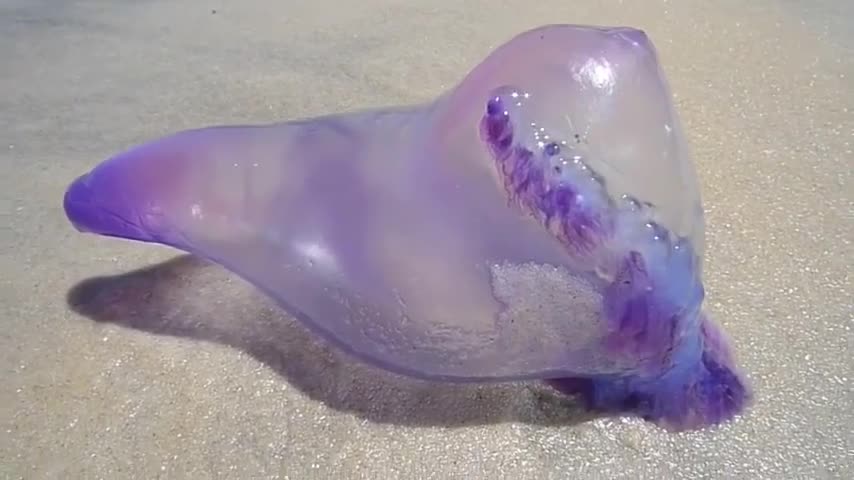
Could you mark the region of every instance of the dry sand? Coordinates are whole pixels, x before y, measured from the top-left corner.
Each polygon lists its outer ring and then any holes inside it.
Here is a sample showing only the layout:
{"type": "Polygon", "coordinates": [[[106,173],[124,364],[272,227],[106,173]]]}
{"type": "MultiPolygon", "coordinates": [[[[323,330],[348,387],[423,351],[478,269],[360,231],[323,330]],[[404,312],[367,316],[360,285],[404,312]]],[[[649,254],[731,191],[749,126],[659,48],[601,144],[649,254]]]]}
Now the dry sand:
{"type": "Polygon", "coordinates": [[[840,479],[854,476],[852,332],[854,69],[854,3],[847,1],[536,1],[240,1],[203,0],[95,1],[1,0],[0,9],[0,263],[3,272],[0,303],[0,477],[31,479],[217,478],[524,479],[661,478],[840,479]],[[69,180],[127,145],[175,130],[209,124],[266,121],[429,99],[455,83],[493,47],[523,30],[545,23],[623,24],[644,28],[658,47],[694,150],[708,216],[707,307],[729,330],[758,392],[757,404],[744,417],[719,429],[674,435],[634,420],[594,419],[532,385],[459,386],[435,385],[389,375],[357,364],[322,345],[238,280],[168,249],[78,234],[67,224],[60,204],[69,180]]]}

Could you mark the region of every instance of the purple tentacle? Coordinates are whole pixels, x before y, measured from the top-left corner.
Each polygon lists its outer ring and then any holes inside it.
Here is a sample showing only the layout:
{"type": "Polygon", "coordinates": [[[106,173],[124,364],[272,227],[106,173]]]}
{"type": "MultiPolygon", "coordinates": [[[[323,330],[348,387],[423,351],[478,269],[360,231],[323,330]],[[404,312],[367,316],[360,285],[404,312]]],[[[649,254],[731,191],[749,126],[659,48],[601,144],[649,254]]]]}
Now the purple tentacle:
{"type": "Polygon", "coordinates": [[[525,123],[512,117],[519,113],[526,95],[504,88],[488,102],[481,124],[481,136],[496,163],[510,201],[538,220],[559,239],[569,253],[601,264],[616,259],[612,276],[603,296],[603,318],[608,333],[603,340],[603,350],[623,365],[634,365],[621,375],[578,377],[552,379],[547,382],[564,393],[580,395],[590,409],[607,412],[631,412],[657,424],[678,430],[719,423],[731,418],[746,407],[752,395],[744,379],[734,370],[732,358],[717,326],[706,319],[700,310],[704,295],[695,252],[686,239],[671,239],[671,234],[661,226],[643,218],[640,205],[628,197],[629,212],[616,210],[603,188],[591,189],[589,179],[602,188],[602,181],[575,156],[574,163],[583,167],[566,176],[560,169],[574,167],[566,161],[556,162],[548,161],[560,153],[561,145],[539,142],[533,147],[513,129],[516,125],[525,123]],[[619,235],[637,235],[644,234],[628,242],[613,241],[619,235]]]}

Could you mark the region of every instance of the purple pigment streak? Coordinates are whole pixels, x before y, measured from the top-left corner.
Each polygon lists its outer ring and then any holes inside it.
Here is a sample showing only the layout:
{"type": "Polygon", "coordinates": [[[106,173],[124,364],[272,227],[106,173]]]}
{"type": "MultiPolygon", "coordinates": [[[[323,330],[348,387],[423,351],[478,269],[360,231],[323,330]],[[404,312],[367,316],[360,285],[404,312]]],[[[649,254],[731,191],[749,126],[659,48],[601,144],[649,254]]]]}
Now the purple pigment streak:
{"type": "MultiPolygon", "coordinates": [[[[580,395],[589,409],[613,412],[632,411],[644,418],[677,429],[694,428],[701,425],[719,423],[746,404],[749,394],[743,381],[725,365],[732,360],[721,352],[720,334],[715,330],[713,341],[697,341],[697,334],[681,338],[688,332],[697,330],[700,320],[698,308],[704,296],[702,284],[697,280],[694,264],[680,264],[679,259],[691,259],[690,244],[682,242],[683,256],[671,257],[664,266],[664,274],[653,277],[641,252],[630,250],[619,264],[616,277],[605,289],[604,315],[612,330],[603,343],[602,348],[618,356],[636,359],[640,375],[572,377],[548,381],[556,388],[566,393],[580,395]],[[674,303],[672,297],[660,295],[662,288],[657,282],[684,284],[687,294],[674,303]]],[[[514,144],[512,123],[500,96],[489,100],[481,126],[482,137],[495,160],[509,197],[533,217],[542,219],[545,227],[556,218],[562,228],[557,235],[570,253],[591,252],[598,240],[611,235],[610,225],[584,204],[575,201],[577,193],[571,184],[548,185],[542,166],[534,161],[535,153],[522,146],[514,144]]],[[[669,232],[658,224],[650,223],[655,235],[665,242],[670,239],[669,232]]],[[[542,154],[553,157],[560,152],[559,146],[552,141],[543,147],[542,154]]],[[[699,329],[704,340],[714,326],[704,320],[699,329]]]]}
{"type": "Polygon", "coordinates": [[[719,328],[702,309],[703,214],[691,158],[654,46],[636,29],[553,25],[522,33],[491,53],[453,88],[428,105],[342,114],[264,125],[210,127],[176,133],[129,149],[107,160],[73,182],[63,199],[67,216],[79,231],[171,246],[218,263],[255,285],[318,335],[361,360],[394,372],[437,381],[474,382],[542,379],[564,393],[580,396],[592,410],[634,414],[676,430],[714,425],[732,418],[748,407],[752,395],[719,328]]]}
{"type": "MultiPolygon", "coordinates": [[[[556,219],[559,228],[558,235],[568,248],[577,250],[576,254],[590,251],[601,236],[609,234],[607,225],[582,201],[578,201],[579,193],[571,185],[563,183],[551,186],[547,184],[546,174],[541,167],[535,166],[535,153],[522,146],[513,146],[513,133],[508,116],[504,114],[504,104],[497,96],[488,102],[487,113],[482,122],[482,135],[490,150],[498,163],[498,168],[504,176],[504,184],[510,199],[519,203],[522,207],[541,219],[546,229],[556,219]]],[[[545,155],[552,156],[559,148],[556,144],[550,143],[545,155]]]]}

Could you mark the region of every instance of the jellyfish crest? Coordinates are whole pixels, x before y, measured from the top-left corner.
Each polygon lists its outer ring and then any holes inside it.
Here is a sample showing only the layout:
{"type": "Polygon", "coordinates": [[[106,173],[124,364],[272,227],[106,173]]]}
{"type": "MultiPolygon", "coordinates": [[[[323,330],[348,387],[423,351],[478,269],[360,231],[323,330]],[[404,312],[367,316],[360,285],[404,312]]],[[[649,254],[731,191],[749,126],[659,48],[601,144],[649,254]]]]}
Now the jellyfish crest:
{"type": "Polygon", "coordinates": [[[462,117],[468,122],[479,121],[487,101],[508,112],[515,144],[538,154],[548,148],[550,166],[569,175],[576,170],[565,167],[576,166],[594,181],[606,181],[605,193],[609,202],[648,207],[649,215],[676,235],[689,238],[696,251],[703,251],[703,216],[694,167],[668,83],[660,65],[655,47],[642,31],[626,27],[610,28],[582,26],[545,26],[522,34],[500,47],[474,69],[454,92],[448,108],[448,124],[462,117]]]}

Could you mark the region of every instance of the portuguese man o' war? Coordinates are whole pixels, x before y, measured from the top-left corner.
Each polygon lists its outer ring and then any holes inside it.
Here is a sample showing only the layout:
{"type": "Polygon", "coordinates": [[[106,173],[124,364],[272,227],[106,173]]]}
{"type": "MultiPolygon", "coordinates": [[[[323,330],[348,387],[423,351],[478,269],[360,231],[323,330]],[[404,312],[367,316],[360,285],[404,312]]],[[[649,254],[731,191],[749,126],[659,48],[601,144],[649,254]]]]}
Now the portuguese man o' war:
{"type": "Polygon", "coordinates": [[[108,159],[73,182],[63,198],[67,216],[79,231],[171,246],[217,263],[252,283],[320,336],[363,361],[397,373],[435,381],[464,382],[543,380],[563,393],[579,396],[592,410],[639,416],[671,430],[701,428],[726,421],[743,412],[753,395],[720,328],[702,309],[703,212],[691,158],[654,45],[640,29],[552,24],[525,32],[495,49],[457,85],[429,104],[364,111],[272,124],[220,126],[183,131],[137,146],[108,159]]]}

